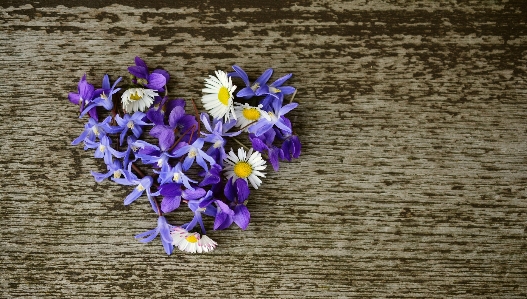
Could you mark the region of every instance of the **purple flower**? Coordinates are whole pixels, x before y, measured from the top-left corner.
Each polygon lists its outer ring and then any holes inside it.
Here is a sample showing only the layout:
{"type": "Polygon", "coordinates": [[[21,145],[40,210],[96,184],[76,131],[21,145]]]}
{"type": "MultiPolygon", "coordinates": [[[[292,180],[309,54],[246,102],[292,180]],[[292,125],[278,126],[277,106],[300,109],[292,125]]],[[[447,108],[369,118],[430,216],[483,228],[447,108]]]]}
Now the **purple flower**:
{"type": "Polygon", "coordinates": [[[249,134],[249,137],[252,143],[253,148],[257,151],[262,152],[267,151],[270,162],[276,172],[279,168],[279,159],[284,159],[284,154],[281,148],[279,148],[273,145],[273,142],[275,138],[275,130],[269,130],[265,133],[257,137],[253,134],[249,134]]]}
{"type": "Polygon", "coordinates": [[[169,100],[168,97],[164,97],[160,102],[154,102],[154,104],[147,112],[147,117],[150,121],[156,125],[165,125],[165,111],[172,111],[176,106],[180,106],[185,109],[185,100],[180,98],[173,100],[169,100]]]}
{"type": "Polygon", "coordinates": [[[163,150],[167,150],[173,145],[176,140],[176,136],[175,131],[177,131],[181,134],[192,134],[194,130],[197,130],[198,124],[194,116],[186,114],[184,108],[180,106],[175,106],[171,112],[169,116],[169,125],[157,125],[152,128],[150,132],[151,136],[158,138],[160,147],[163,150]]]}
{"type": "Polygon", "coordinates": [[[212,143],[212,146],[208,149],[206,153],[214,159],[218,164],[223,165],[223,161],[226,156],[226,153],[224,147],[226,142],[223,137],[233,137],[239,135],[242,131],[227,133],[236,123],[234,119],[224,124],[221,119],[213,119],[213,122],[211,126],[209,117],[207,113],[202,113],[200,117],[202,122],[207,130],[212,133],[207,133],[201,132],[205,136],[204,141],[207,142],[212,143]]]}
{"type": "Polygon", "coordinates": [[[268,95],[270,95],[278,99],[279,95],[277,94],[287,95],[292,94],[297,90],[293,87],[289,86],[281,86],[292,76],[292,72],[291,74],[286,75],[278,79],[271,84],[269,85],[263,85],[258,88],[255,92],[257,96],[268,95]]]}
{"type": "Polygon", "coordinates": [[[135,143],[141,145],[141,149],[134,155],[141,160],[144,164],[153,164],[160,168],[164,165],[168,163],[168,158],[177,157],[173,155],[166,151],[163,151],[158,147],[149,143],[139,140],[135,143]]]}
{"type": "Polygon", "coordinates": [[[243,230],[245,230],[249,224],[250,220],[250,213],[246,206],[242,203],[248,198],[250,192],[248,187],[248,183],[242,179],[237,179],[233,185],[232,183],[232,177],[225,185],[224,193],[227,198],[230,202],[231,209],[234,211],[232,216],[234,224],[235,223],[243,230]]]}
{"type": "Polygon", "coordinates": [[[188,231],[192,230],[195,226],[195,225],[199,223],[203,234],[205,236],[206,232],[202,219],[201,212],[209,216],[214,217],[216,216],[216,209],[209,204],[205,205],[201,204],[205,202],[209,203],[213,197],[213,193],[209,190],[204,197],[198,200],[189,200],[188,205],[190,209],[194,212],[194,216],[192,220],[188,223],[180,226],[188,231]]]}
{"type": "Polygon", "coordinates": [[[128,129],[131,129],[133,134],[137,138],[139,138],[143,131],[142,126],[149,125],[141,120],[147,115],[145,113],[138,111],[131,116],[127,112],[122,118],[117,114],[115,118],[117,122],[119,129],[122,130],[120,137],[120,145],[122,145],[128,129]]]}
{"type": "Polygon", "coordinates": [[[253,134],[258,137],[262,135],[269,130],[275,125],[280,129],[287,133],[291,133],[290,122],[283,116],[287,113],[298,106],[298,103],[291,103],[281,107],[282,103],[283,96],[280,96],[278,100],[272,102],[270,109],[267,114],[263,114],[263,117],[255,124],[248,128],[248,132],[253,134]]]}
{"type": "Polygon", "coordinates": [[[189,169],[195,160],[196,160],[198,164],[206,171],[208,171],[207,163],[204,161],[207,160],[211,165],[215,164],[214,159],[200,149],[204,146],[204,139],[200,138],[190,145],[186,145],[173,152],[175,157],[180,157],[186,154],[188,156],[184,159],[183,166],[183,170],[185,171],[189,169]]]}
{"type": "Polygon", "coordinates": [[[256,95],[255,91],[266,84],[273,72],[273,69],[268,69],[251,85],[249,79],[245,71],[235,64],[232,68],[236,71],[233,73],[229,73],[228,76],[235,77],[240,77],[245,83],[246,87],[242,89],[237,93],[236,97],[242,97],[245,99],[249,99],[256,95]]]}
{"type": "Polygon", "coordinates": [[[107,164],[107,166],[108,172],[104,174],[92,171],[91,172],[91,173],[94,177],[96,182],[101,182],[112,175],[115,177],[113,178],[119,178],[124,174],[122,165],[120,161],[121,160],[113,160],[112,164],[107,164]]]}
{"type": "Polygon", "coordinates": [[[201,188],[187,189],[185,190],[181,189],[181,184],[175,183],[168,183],[160,185],[158,192],[152,194],[152,196],[157,196],[162,195],[163,199],[161,203],[161,209],[164,213],[168,213],[173,211],[179,207],[182,198],[188,200],[192,200],[197,199],[204,196],[206,192],[201,188]]]}
{"type": "Polygon", "coordinates": [[[199,175],[204,177],[202,181],[199,184],[199,186],[203,187],[203,186],[216,184],[220,182],[221,178],[220,173],[222,169],[222,168],[219,164],[216,164],[212,165],[209,171],[202,171],[199,175]]]}
{"type": "Polygon", "coordinates": [[[159,234],[161,238],[162,243],[166,253],[169,255],[173,252],[173,246],[172,244],[173,240],[170,232],[173,227],[172,225],[168,224],[164,216],[160,216],[158,219],[158,223],[156,228],[142,233],[135,236],[140,242],[146,243],[150,242],[159,234]]]}
{"type": "MultiPolygon", "coordinates": [[[[68,96],[70,102],[76,105],[79,105],[79,112],[83,112],[85,106],[87,106],[92,101],[94,97],[94,93],[95,89],[94,89],[93,85],[89,84],[86,79],[86,74],[80,80],[78,84],[78,93],[70,92],[68,96]]],[[[98,120],[97,112],[94,106],[89,112],[89,115],[96,120],[98,120]]]]}
{"type": "Polygon", "coordinates": [[[123,79],[120,77],[114,82],[113,86],[110,86],[110,81],[108,75],[106,74],[103,79],[102,84],[102,89],[95,90],[94,94],[96,98],[81,112],[80,117],[84,116],[86,112],[90,111],[97,106],[101,106],[110,111],[113,107],[113,101],[112,96],[120,90],[120,88],[115,89],[116,85],[123,79]]]}
{"type": "Polygon", "coordinates": [[[152,196],[150,189],[152,185],[153,181],[152,177],[146,175],[144,178],[140,179],[134,174],[131,171],[131,164],[130,164],[127,171],[124,171],[124,178],[113,178],[112,180],[119,184],[124,185],[134,185],[136,186],[132,192],[126,197],[124,201],[124,205],[129,205],[140,197],[146,189],[147,196],[151,204],[154,211],[159,214],[155,200],[152,196]]]}
{"type": "Polygon", "coordinates": [[[153,171],[159,174],[158,181],[161,184],[165,184],[169,182],[174,182],[179,184],[183,184],[187,189],[194,189],[190,184],[190,182],[197,183],[197,181],[190,179],[183,173],[181,163],[178,163],[175,167],[171,167],[166,163],[162,165],[161,171],[153,171]]]}
{"type": "Polygon", "coordinates": [[[96,158],[104,158],[105,163],[108,165],[112,164],[112,156],[119,158],[123,158],[126,153],[117,151],[110,146],[111,140],[105,134],[100,140],[100,142],[96,142],[88,140],[85,140],[85,147],[95,149],[94,156],[96,158]]]}
{"type": "Polygon", "coordinates": [[[129,72],[136,77],[134,83],[142,85],[147,88],[164,92],[164,87],[169,79],[169,74],[165,70],[157,69],[150,73],[146,64],[143,60],[136,56],[135,61],[136,66],[130,66],[128,69],[129,72]]]}
{"type": "MultiPolygon", "coordinates": [[[[77,145],[83,141],[87,140],[94,141],[96,137],[100,139],[108,133],[115,133],[119,130],[113,127],[108,124],[111,120],[111,116],[108,116],[103,122],[99,123],[95,119],[91,118],[87,121],[89,122],[85,124],[85,129],[80,136],[73,140],[72,145],[77,145]]],[[[85,146],[85,150],[87,149],[85,146]]]]}

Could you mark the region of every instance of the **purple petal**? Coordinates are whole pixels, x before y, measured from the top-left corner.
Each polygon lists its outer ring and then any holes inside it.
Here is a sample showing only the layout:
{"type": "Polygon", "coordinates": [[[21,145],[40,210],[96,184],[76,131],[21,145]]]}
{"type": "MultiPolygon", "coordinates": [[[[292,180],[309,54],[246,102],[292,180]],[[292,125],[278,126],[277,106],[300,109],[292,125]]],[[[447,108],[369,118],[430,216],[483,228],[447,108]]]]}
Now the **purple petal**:
{"type": "Polygon", "coordinates": [[[232,67],[236,72],[239,76],[244,82],[246,86],[250,86],[249,78],[248,77],[245,71],[238,66],[237,65],[233,65],[232,67]]]}
{"type": "Polygon", "coordinates": [[[200,188],[195,188],[194,190],[188,189],[184,190],[182,196],[184,198],[188,200],[194,200],[198,199],[202,197],[207,193],[204,189],[200,188]]]}
{"type": "Polygon", "coordinates": [[[238,97],[251,97],[255,95],[254,91],[249,87],[246,87],[242,89],[235,95],[238,97]]]}
{"type": "Polygon", "coordinates": [[[232,216],[229,215],[225,213],[220,213],[217,213],[215,218],[214,225],[214,229],[216,230],[220,230],[228,228],[232,223],[233,221],[232,216]]]}
{"type": "Polygon", "coordinates": [[[179,207],[180,206],[181,198],[180,196],[175,196],[177,197],[164,197],[161,203],[161,209],[163,213],[168,213],[173,211],[179,207]]]}
{"type": "Polygon", "coordinates": [[[168,197],[172,197],[181,196],[182,194],[181,185],[176,183],[167,183],[169,184],[164,184],[159,187],[160,193],[163,196],[168,197]]]}
{"type": "Polygon", "coordinates": [[[289,112],[290,111],[298,106],[298,103],[291,103],[289,104],[288,104],[279,109],[279,115],[282,116],[289,112]]]}
{"type": "Polygon", "coordinates": [[[166,71],[161,69],[157,69],[153,71],[153,73],[160,74],[164,76],[167,83],[169,81],[170,77],[169,73],[166,71]]]}
{"type": "Polygon", "coordinates": [[[238,178],[235,183],[236,184],[237,194],[238,199],[239,203],[243,203],[248,197],[250,192],[249,189],[247,181],[243,180],[245,179],[238,178]]]}
{"type": "Polygon", "coordinates": [[[185,115],[185,111],[183,107],[179,106],[177,106],[170,112],[169,119],[169,124],[171,128],[176,128],[177,125],[179,120],[185,115]]]}
{"type": "Polygon", "coordinates": [[[146,67],[138,66],[130,66],[129,68],[128,66],[128,71],[133,75],[138,78],[147,79],[148,77],[148,72],[146,67]]]}
{"type": "Polygon", "coordinates": [[[76,105],[80,104],[79,103],[80,97],[80,95],[76,93],[71,92],[68,94],[68,98],[70,102],[76,105]]]}
{"type": "Polygon", "coordinates": [[[138,188],[134,188],[134,190],[126,197],[124,201],[124,205],[128,205],[135,201],[138,198],[143,194],[144,190],[142,191],[138,190],[138,188]]]}
{"type": "Polygon", "coordinates": [[[272,86],[277,87],[279,87],[293,75],[291,72],[290,74],[288,74],[278,79],[274,82],[270,85],[272,86]]]}
{"type": "Polygon", "coordinates": [[[243,230],[245,230],[249,224],[250,220],[250,213],[246,206],[244,205],[239,205],[235,207],[234,212],[233,221],[243,230]]]}
{"type": "Polygon", "coordinates": [[[135,59],[135,61],[134,61],[137,66],[139,66],[143,67],[147,69],[148,68],[146,64],[140,57],[136,56],[135,59]]]}
{"type": "Polygon", "coordinates": [[[236,196],[236,190],[233,185],[232,178],[233,177],[231,177],[226,184],[224,190],[224,194],[228,200],[229,199],[230,201],[234,201],[236,196]]]}
{"type": "Polygon", "coordinates": [[[273,70],[274,69],[270,68],[263,72],[262,75],[254,82],[257,83],[261,86],[267,83],[267,82],[271,76],[273,72],[273,70]]]}
{"type": "Polygon", "coordinates": [[[156,90],[162,89],[166,84],[166,77],[161,74],[156,73],[152,73],[148,78],[148,84],[144,86],[146,86],[148,88],[156,90]]]}

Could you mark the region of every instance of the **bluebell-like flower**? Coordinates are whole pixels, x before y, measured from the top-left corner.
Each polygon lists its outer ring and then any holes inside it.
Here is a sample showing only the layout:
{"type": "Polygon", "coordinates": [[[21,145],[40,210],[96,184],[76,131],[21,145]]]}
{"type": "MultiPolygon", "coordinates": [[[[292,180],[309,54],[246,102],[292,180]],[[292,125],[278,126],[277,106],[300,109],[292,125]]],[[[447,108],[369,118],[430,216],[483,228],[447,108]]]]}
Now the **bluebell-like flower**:
{"type": "Polygon", "coordinates": [[[113,101],[112,96],[120,90],[120,88],[115,88],[118,83],[123,79],[120,77],[114,82],[113,86],[110,86],[110,81],[108,75],[106,74],[103,79],[102,84],[102,88],[95,90],[94,94],[95,98],[89,105],[85,107],[85,109],[81,112],[80,117],[84,116],[86,112],[87,112],[93,109],[97,106],[101,106],[110,111],[113,107],[113,101]]]}
{"type": "Polygon", "coordinates": [[[108,165],[112,164],[112,156],[119,158],[123,158],[125,154],[124,152],[120,152],[116,150],[111,147],[111,140],[105,134],[100,140],[100,142],[96,142],[88,140],[85,140],[85,146],[88,148],[96,149],[94,153],[94,158],[104,158],[105,163],[108,165]]]}
{"type": "Polygon", "coordinates": [[[141,120],[147,115],[145,113],[138,111],[131,116],[128,113],[124,114],[122,119],[118,114],[115,118],[118,124],[118,128],[122,130],[120,137],[120,145],[122,145],[127,132],[131,128],[133,135],[137,138],[139,138],[143,131],[142,127],[149,124],[141,120]]]}
{"type": "Polygon", "coordinates": [[[124,178],[113,178],[112,180],[119,184],[124,185],[134,185],[136,186],[132,192],[126,197],[124,201],[124,205],[129,205],[140,197],[145,191],[154,211],[159,214],[156,203],[152,197],[152,192],[151,194],[150,187],[152,186],[153,180],[151,176],[146,176],[140,180],[131,170],[131,164],[129,164],[127,171],[124,171],[124,178]]]}
{"type": "Polygon", "coordinates": [[[176,106],[181,106],[184,110],[185,106],[185,100],[180,98],[172,100],[169,100],[168,97],[165,97],[158,102],[154,102],[154,104],[147,112],[147,117],[150,121],[156,125],[165,125],[165,114],[167,110],[170,113],[176,106]]]}
{"type": "Polygon", "coordinates": [[[246,87],[242,89],[237,93],[236,97],[241,97],[245,99],[249,99],[256,95],[256,90],[265,85],[273,73],[273,69],[267,69],[252,85],[250,82],[248,76],[245,71],[239,66],[235,65],[231,67],[236,71],[228,74],[228,76],[235,77],[240,77],[245,83],[246,87]]]}
{"type": "Polygon", "coordinates": [[[268,95],[270,95],[278,99],[278,94],[287,95],[292,94],[297,90],[293,87],[289,86],[283,86],[283,84],[292,76],[292,72],[291,74],[286,75],[278,79],[269,85],[263,85],[258,88],[255,92],[257,96],[268,95]]]}
{"type": "MultiPolygon", "coordinates": [[[[78,84],[78,93],[70,92],[68,96],[70,102],[76,105],[79,105],[79,112],[83,112],[85,106],[91,103],[93,99],[95,94],[94,92],[95,90],[93,85],[87,82],[85,74],[80,80],[78,84]]],[[[89,110],[89,116],[97,121],[98,119],[97,113],[95,107],[89,110]]]]}
{"type": "Polygon", "coordinates": [[[214,159],[218,164],[223,165],[223,160],[226,156],[226,153],[224,147],[226,143],[225,139],[222,137],[233,137],[238,135],[243,131],[239,131],[228,133],[228,131],[236,124],[236,120],[233,119],[226,123],[224,123],[219,119],[213,119],[213,123],[211,124],[208,114],[202,113],[200,117],[202,122],[206,128],[210,133],[201,132],[205,136],[204,141],[207,142],[212,143],[212,146],[208,149],[206,153],[214,159]]]}
{"type": "Polygon", "coordinates": [[[177,163],[176,166],[172,167],[167,163],[162,165],[162,166],[160,171],[153,171],[159,174],[158,181],[161,184],[165,184],[171,182],[182,184],[188,189],[194,189],[190,184],[190,182],[197,183],[197,181],[191,179],[186,176],[183,172],[182,168],[181,163],[177,163]]]}
{"type": "MultiPolygon", "coordinates": [[[[112,127],[108,124],[111,120],[111,116],[108,116],[103,122],[99,123],[95,119],[91,118],[87,121],[89,122],[85,124],[85,130],[70,144],[77,145],[82,142],[86,140],[95,141],[96,137],[100,139],[108,133],[114,133],[118,132],[118,128],[112,127]]],[[[85,150],[87,149],[85,146],[85,150]]]]}
{"type": "Polygon", "coordinates": [[[161,92],[164,92],[164,87],[169,79],[169,75],[166,71],[159,69],[154,70],[152,73],[149,73],[148,67],[144,61],[137,56],[135,59],[135,66],[131,66],[127,69],[131,74],[135,76],[134,83],[142,85],[149,89],[157,90],[161,92]]]}
{"type": "Polygon", "coordinates": [[[204,202],[209,202],[212,197],[213,199],[213,193],[209,190],[204,197],[198,200],[189,200],[188,205],[190,209],[194,212],[194,216],[192,220],[188,223],[181,226],[183,228],[189,231],[193,229],[195,225],[199,223],[203,234],[205,235],[206,231],[204,225],[201,214],[203,213],[209,216],[214,217],[216,216],[216,209],[210,205],[200,207],[200,204],[204,202]]]}
{"type": "Polygon", "coordinates": [[[291,103],[281,107],[282,103],[283,96],[280,96],[278,100],[273,101],[269,111],[267,111],[267,115],[263,114],[263,117],[255,124],[248,128],[248,132],[256,135],[257,137],[263,134],[269,130],[275,125],[280,129],[287,133],[291,133],[290,122],[283,120],[285,119],[284,115],[290,111],[298,106],[298,103],[291,103]]]}
{"type": "Polygon", "coordinates": [[[105,179],[113,175],[114,178],[120,178],[124,173],[124,172],[121,161],[120,160],[114,159],[112,163],[107,165],[108,172],[103,174],[104,173],[100,173],[93,171],[91,171],[91,173],[94,177],[96,182],[101,182],[105,179]]]}
{"type": "Polygon", "coordinates": [[[162,168],[164,164],[168,164],[168,159],[176,156],[167,151],[163,151],[158,147],[144,141],[139,140],[135,143],[141,145],[141,147],[135,155],[138,158],[145,164],[152,164],[158,167],[158,168],[162,168]]]}
{"type": "Polygon", "coordinates": [[[174,248],[172,244],[173,240],[172,235],[171,237],[170,232],[173,227],[172,225],[168,224],[164,216],[159,216],[158,223],[156,228],[142,233],[135,236],[140,242],[146,243],[150,242],[159,234],[161,238],[162,243],[166,253],[169,255],[173,252],[173,248],[174,248]]]}
{"type": "Polygon", "coordinates": [[[211,165],[215,164],[214,159],[207,154],[201,149],[204,144],[204,139],[200,138],[194,142],[190,145],[185,145],[180,148],[173,153],[175,157],[180,157],[187,154],[187,156],[183,162],[183,170],[185,171],[189,169],[195,160],[196,160],[198,164],[206,171],[208,171],[208,167],[205,161],[206,159],[211,165]]]}

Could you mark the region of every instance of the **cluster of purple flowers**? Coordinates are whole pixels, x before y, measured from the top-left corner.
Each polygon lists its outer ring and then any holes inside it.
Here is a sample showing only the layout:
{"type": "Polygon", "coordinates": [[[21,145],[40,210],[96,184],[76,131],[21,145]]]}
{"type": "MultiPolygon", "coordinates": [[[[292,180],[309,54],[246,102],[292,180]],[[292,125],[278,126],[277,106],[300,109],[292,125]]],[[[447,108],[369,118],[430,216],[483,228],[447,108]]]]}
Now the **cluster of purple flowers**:
{"type": "Polygon", "coordinates": [[[80,136],[73,141],[72,145],[84,144],[84,149],[94,149],[94,158],[103,158],[107,170],[102,173],[91,171],[97,183],[109,178],[117,184],[133,186],[132,190],[123,201],[126,206],[131,204],[145,195],[158,218],[156,228],[137,235],[136,239],[142,242],[151,242],[158,234],[167,254],[171,254],[174,248],[193,253],[210,252],[218,245],[206,235],[203,214],[214,218],[214,230],[226,229],[234,223],[244,230],[249,226],[250,214],[246,206],[250,191],[249,184],[257,189],[262,182],[260,177],[265,177],[266,160],[278,171],[280,161],[300,157],[301,144],[285,114],[296,107],[297,103],[284,104],[284,97],[296,93],[296,88],[283,85],[293,74],[286,75],[269,84],[273,69],[268,69],[252,84],[247,74],[238,66],[233,66],[234,72],[228,74],[220,71],[206,80],[202,102],[207,112],[199,114],[194,104],[190,114],[186,112],[186,102],[182,99],[169,99],[166,95],[166,85],[170,78],[169,73],[162,69],[150,70],[144,61],[136,56],[135,65],[128,67],[130,84],[117,87],[123,78],[117,78],[112,86],[108,75],[104,76],[101,88],[97,89],[83,76],[78,84],[78,92],[69,94],[70,102],[79,106],[80,118],[87,114],[89,118],[80,136]],[[177,226],[169,224],[164,215],[175,211],[184,206],[189,208],[193,217],[177,226]],[[243,148],[227,153],[225,147],[228,139],[245,133],[253,147],[247,150],[243,148]],[[245,87],[238,90],[232,83],[233,78],[244,83],[245,87]],[[107,116],[100,122],[98,112],[107,116]],[[193,231],[199,225],[201,234],[193,231]],[[148,132],[148,142],[144,138],[144,132],[148,132]]]}

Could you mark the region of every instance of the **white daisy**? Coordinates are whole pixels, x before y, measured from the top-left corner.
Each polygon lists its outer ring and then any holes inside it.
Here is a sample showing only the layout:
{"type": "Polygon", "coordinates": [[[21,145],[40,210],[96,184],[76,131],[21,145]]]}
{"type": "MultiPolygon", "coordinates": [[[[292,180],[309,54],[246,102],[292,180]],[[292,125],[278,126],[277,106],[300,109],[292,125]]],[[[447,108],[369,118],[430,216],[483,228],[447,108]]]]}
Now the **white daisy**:
{"type": "Polygon", "coordinates": [[[244,129],[243,131],[247,132],[248,126],[255,123],[262,117],[266,114],[265,111],[262,114],[261,108],[264,106],[260,105],[256,107],[251,106],[246,103],[242,104],[237,104],[235,108],[234,107],[236,118],[237,118],[237,122],[236,126],[244,129]]]}
{"type": "Polygon", "coordinates": [[[220,119],[224,117],[227,122],[231,116],[236,119],[233,106],[233,93],[237,87],[232,84],[232,79],[224,72],[220,70],[215,71],[216,77],[209,75],[210,79],[205,79],[206,85],[205,83],[206,88],[202,89],[203,94],[202,101],[205,109],[215,118],[220,119]]]}
{"type": "Polygon", "coordinates": [[[140,111],[144,111],[152,105],[154,101],[154,97],[159,95],[153,89],[135,88],[130,88],[123,93],[122,98],[122,105],[125,111],[129,113],[140,111]]]}
{"type": "Polygon", "coordinates": [[[213,251],[217,245],[217,243],[205,235],[200,237],[200,234],[195,232],[190,234],[187,230],[180,227],[174,227],[170,233],[173,240],[172,245],[176,246],[180,250],[185,251],[191,253],[204,253],[213,251]]]}
{"type": "Polygon", "coordinates": [[[265,177],[265,173],[259,171],[266,169],[266,162],[262,158],[260,152],[256,151],[253,152],[252,148],[246,153],[243,148],[238,148],[238,156],[236,156],[232,149],[224,160],[228,165],[225,167],[227,179],[233,177],[233,183],[239,178],[243,179],[250,182],[255,189],[258,189],[258,187],[262,182],[257,176],[265,177]]]}

